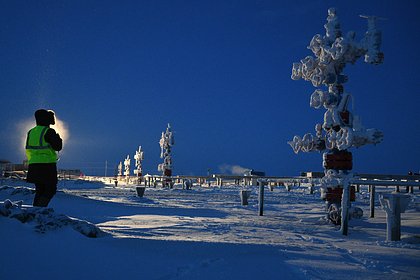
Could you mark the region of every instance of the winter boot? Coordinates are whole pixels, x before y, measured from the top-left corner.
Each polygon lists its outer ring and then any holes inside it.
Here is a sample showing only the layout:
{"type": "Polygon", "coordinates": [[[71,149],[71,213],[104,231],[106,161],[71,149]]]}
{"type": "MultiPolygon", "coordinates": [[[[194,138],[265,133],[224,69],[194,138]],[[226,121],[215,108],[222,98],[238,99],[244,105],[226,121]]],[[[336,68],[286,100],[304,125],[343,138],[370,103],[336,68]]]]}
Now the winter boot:
{"type": "Polygon", "coordinates": [[[36,193],[33,203],[33,206],[40,207],[47,207],[51,199],[47,197],[41,195],[37,195],[36,193]]]}

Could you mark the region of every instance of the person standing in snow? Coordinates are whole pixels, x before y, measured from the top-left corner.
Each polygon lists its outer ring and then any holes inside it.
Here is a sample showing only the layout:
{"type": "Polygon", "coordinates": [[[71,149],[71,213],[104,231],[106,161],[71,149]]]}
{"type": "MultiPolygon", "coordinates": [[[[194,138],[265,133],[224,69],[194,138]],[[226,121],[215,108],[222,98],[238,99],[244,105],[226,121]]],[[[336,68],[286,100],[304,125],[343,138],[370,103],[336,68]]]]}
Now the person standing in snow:
{"type": "Polygon", "coordinates": [[[50,110],[40,109],[35,112],[36,126],[28,131],[26,142],[26,153],[28,161],[28,165],[27,182],[35,184],[36,191],[33,206],[43,207],[47,207],[50,201],[55,194],[56,193],[58,180],[57,175],[57,167],[56,165],[58,158],[57,152],[62,149],[62,140],[59,135],[54,129],[50,128],[50,125],[55,125],[55,117],[54,112],[50,110]]]}

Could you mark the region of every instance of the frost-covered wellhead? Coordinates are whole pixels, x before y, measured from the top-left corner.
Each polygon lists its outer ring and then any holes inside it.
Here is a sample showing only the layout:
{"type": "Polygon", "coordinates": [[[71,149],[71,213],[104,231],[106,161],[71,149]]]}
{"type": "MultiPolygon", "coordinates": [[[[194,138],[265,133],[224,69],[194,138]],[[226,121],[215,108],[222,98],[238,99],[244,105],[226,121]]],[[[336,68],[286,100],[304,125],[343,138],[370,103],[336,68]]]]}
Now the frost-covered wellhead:
{"type": "Polygon", "coordinates": [[[316,89],[310,97],[310,106],[317,109],[322,107],[326,110],[323,123],[316,125],[316,135],[306,134],[302,137],[296,136],[289,142],[295,153],[302,151],[306,152],[315,151],[329,151],[333,150],[344,151],[351,147],[358,147],[368,144],[376,144],[381,142],[383,138],[383,133],[376,129],[365,129],[361,124],[359,118],[351,113],[348,107],[352,96],[344,90],[343,84],[349,79],[343,72],[346,63],[355,63],[357,59],[363,56],[366,63],[379,64],[383,62],[384,55],[380,50],[382,34],[376,27],[378,17],[370,16],[360,16],[368,20],[368,30],[359,42],[355,39],[356,34],[353,30],[343,36],[335,8],[329,8],[327,22],[324,26],[326,31],[324,36],[317,34],[312,38],[308,47],[315,56],[308,56],[293,65],[291,79],[296,80],[303,79],[311,82],[316,89]]]}
{"type": "Polygon", "coordinates": [[[337,11],[332,7],[328,11],[327,21],[325,25],[325,35],[316,34],[312,39],[308,47],[312,52],[314,56],[309,55],[293,65],[291,79],[296,80],[303,79],[312,83],[316,89],[310,97],[310,106],[317,109],[324,107],[325,111],[323,123],[315,126],[316,135],[307,132],[303,137],[294,136],[293,140],[288,142],[295,153],[316,151],[323,152],[323,165],[325,173],[322,186],[325,189],[339,192],[348,182],[352,176],[351,171],[353,167],[351,153],[347,150],[352,147],[358,147],[368,144],[379,144],[383,138],[383,133],[376,129],[366,129],[361,125],[360,118],[352,114],[349,109],[349,104],[352,98],[351,94],[344,90],[344,85],[349,79],[343,72],[347,63],[354,64],[360,57],[364,56],[364,62],[376,65],[383,62],[384,56],[380,50],[382,35],[376,25],[379,18],[374,16],[360,16],[368,20],[368,30],[360,41],[356,41],[356,33],[351,31],[344,35],[338,19],[337,11]]]}
{"type": "Polygon", "coordinates": [[[136,167],[133,173],[137,175],[138,183],[140,184],[142,179],[143,171],[142,162],[144,159],[144,151],[143,151],[141,146],[140,145],[134,156],[135,162],[135,167],[136,167]]]}
{"type": "MultiPolygon", "coordinates": [[[[163,159],[163,163],[159,164],[158,167],[158,171],[162,172],[163,177],[168,177],[172,176],[172,154],[171,156],[172,147],[174,144],[174,138],[172,130],[170,124],[168,124],[168,125],[165,132],[162,132],[160,141],[159,142],[161,150],[161,155],[159,156],[163,159]]],[[[171,181],[170,178],[166,178],[164,184],[169,183],[169,185],[171,181]]]]}

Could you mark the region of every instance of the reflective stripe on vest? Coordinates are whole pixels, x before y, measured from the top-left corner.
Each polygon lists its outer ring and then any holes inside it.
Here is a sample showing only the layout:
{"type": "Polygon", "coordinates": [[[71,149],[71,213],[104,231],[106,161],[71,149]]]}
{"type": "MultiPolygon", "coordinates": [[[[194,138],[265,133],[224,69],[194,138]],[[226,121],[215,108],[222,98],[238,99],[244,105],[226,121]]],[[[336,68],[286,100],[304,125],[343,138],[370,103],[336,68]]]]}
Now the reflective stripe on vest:
{"type": "Polygon", "coordinates": [[[37,163],[53,163],[57,162],[57,155],[55,151],[51,147],[49,143],[45,141],[45,135],[49,127],[45,126],[36,126],[28,132],[27,136],[26,145],[26,153],[28,160],[28,164],[37,163]]]}
{"type": "Polygon", "coordinates": [[[43,127],[43,128],[40,134],[39,141],[39,145],[35,146],[33,145],[29,145],[30,133],[36,129],[38,128],[36,127],[28,131],[26,145],[26,149],[32,149],[36,150],[43,149],[49,149],[50,147],[50,146],[47,142],[47,145],[44,145],[44,138],[46,131],[50,128],[48,127],[43,127]]]}

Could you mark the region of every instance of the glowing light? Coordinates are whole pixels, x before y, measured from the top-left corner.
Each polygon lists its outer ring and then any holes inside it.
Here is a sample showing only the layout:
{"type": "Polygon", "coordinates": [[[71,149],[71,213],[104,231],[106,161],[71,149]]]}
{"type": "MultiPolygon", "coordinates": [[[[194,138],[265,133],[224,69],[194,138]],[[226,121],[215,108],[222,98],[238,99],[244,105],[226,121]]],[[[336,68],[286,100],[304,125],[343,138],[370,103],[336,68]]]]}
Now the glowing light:
{"type": "Polygon", "coordinates": [[[66,143],[70,135],[69,131],[68,126],[65,122],[61,120],[56,117],[56,121],[55,125],[52,125],[51,128],[52,128],[59,134],[63,141],[63,143],[66,143]]]}

